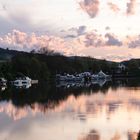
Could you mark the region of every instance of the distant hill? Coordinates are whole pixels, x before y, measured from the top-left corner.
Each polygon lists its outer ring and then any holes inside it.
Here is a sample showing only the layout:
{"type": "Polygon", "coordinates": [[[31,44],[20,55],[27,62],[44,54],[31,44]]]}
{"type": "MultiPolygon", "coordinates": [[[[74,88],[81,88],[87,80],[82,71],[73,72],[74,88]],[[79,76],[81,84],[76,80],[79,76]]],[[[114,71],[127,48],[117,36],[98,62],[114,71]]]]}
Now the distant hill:
{"type": "MultiPolygon", "coordinates": [[[[55,54],[56,53],[49,55],[51,54],[47,52],[47,56],[45,51],[44,53],[42,52],[40,53],[39,51],[38,53],[34,53],[34,54],[39,55],[44,55],[42,56],[46,55],[46,57],[48,57],[53,60],[51,61],[55,60],[52,58],[61,57],[59,58],[63,58],[67,59],[66,58],[72,61],[76,59],[76,60],[83,61],[94,61],[92,60],[97,61],[105,61],[103,60],[89,57],[77,56],[71,56],[69,57],[61,55],[57,53],[55,54]]],[[[24,54],[32,54],[30,53],[21,51],[13,50],[6,49],[0,48],[0,62],[3,61],[11,60],[12,58],[13,57],[17,55],[24,54]]],[[[115,62],[108,61],[106,62],[113,63],[115,62]]]]}

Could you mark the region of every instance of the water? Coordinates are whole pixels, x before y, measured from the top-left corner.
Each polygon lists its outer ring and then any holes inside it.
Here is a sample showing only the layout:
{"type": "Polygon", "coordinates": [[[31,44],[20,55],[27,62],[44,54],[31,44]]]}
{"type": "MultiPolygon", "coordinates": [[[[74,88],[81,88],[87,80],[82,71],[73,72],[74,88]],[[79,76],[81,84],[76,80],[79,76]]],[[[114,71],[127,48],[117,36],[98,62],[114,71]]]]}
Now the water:
{"type": "Polygon", "coordinates": [[[97,84],[88,84],[80,86],[70,85],[66,84],[66,86],[62,85],[57,85],[58,88],[44,84],[26,89],[7,88],[6,90],[0,92],[0,140],[39,140],[37,139],[46,140],[136,140],[140,129],[140,80],[129,79],[131,80],[116,81],[114,82],[110,81],[103,84],[95,83],[97,84]]]}

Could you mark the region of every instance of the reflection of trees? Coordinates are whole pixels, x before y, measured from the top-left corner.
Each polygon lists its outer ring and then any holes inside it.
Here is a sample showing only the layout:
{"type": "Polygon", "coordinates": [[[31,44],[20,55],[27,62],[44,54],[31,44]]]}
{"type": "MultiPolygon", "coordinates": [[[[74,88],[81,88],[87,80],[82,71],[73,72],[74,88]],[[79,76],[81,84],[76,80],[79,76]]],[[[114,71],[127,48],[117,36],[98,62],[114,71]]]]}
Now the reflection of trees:
{"type": "Polygon", "coordinates": [[[25,116],[27,115],[30,108],[32,112],[33,111],[39,112],[45,114],[46,114],[50,111],[60,112],[63,111],[71,111],[71,110],[77,113],[78,112],[77,118],[81,120],[86,120],[87,116],[87,114],[98,115],[99,112],[101,112],[103,107],[106,107],[106,111],[108,118],[109,119],[119,108],[121,104],[128,106],[129,102],[130,107],[134,107],[138,109],[139,105],[139,98],[136,98],[138,97],[134,95],[133,101],[131,95],[130,99],[128,95],[128,99],[127,97],[125,101],[121,97],[116,96],[113,91],[109,94],[104,94],[109,91],[107,90],[114,86],[110,81],[110,83],[106,83],[103,87],[99,87],[98,85],[91,85],[87,88],[88,87],[74,88],[70,88],[66,89],[62,88],[55,88],[55,84],[53,87],[53,83],[50,87],[49,85],[45,83],[31,88],[27,90],[28,89],[16,89],[11,87],[0,93],[0,100],[4,100],[10,103],[10,105],[8,106],[4,107],[5,112],[6,114],[9,107],[10,106],[10,112],[9,116],[13,116],[10,114],[17,115],[16,119],[17,118],[21,118],[25,116]],[[128,104],[123,103],[125,102],[128,104]]]}
{"type": "Polygon", "coordinates": [[[140,130],[138,133],[134,132],[128,132],[128,140],[140,140],[140,130]]]}
{"type": "Polygon", "coordinates": [[[95,130],[91,130],[88,135],[81,138],[78,140],[100,140],[100,136],[99,133],[95,130]]]}
{"type": "Polygon", "coordinates": [[[46,106],[50,104],[48,103],[54,103],[54,105],[55,105],[59,104],[62,100],[66,100],[69,96],[69,95],[73,95],[76,97],[77,97],[82,94],[86,94],[87,95],[96,93],[100,92],[105,93],[107,92],[110,86],[109,84],[105,84],[104,87],[100,87],[99,85],[91,85],[88,87],[72,88],[66,89],[60,88],[56,88],[54,84],[50,85],[48,83],[44,83],[37,86],[34,86],[29,89],[18,89],[11,87],[12,88],[7,88],[6,90],[0,93],[1,94],[1,98],[0,100],[4,100],[8,101],[12,100],[12,103],[17,106],[21,106],[28,105],[38,102],[39,103],[45,104],[46,106]]]}
{"type": "Polygon", "coordinates": [[[136,78],[127,78],[129,79],[123,78],[125,79],[113,79],[111,86],[111,89],[115,91],[120,87],[125,87],[126,89],[133,88],[134,90],[140,87],[140,79],[136,78]]]}
{"type": "Polygon", "coordinates": [[[107,112],[108,115],[116,111],[119,107],[121,103],[120,101],[113,101],[115,102],[110,102],[107,104],[108,108],[107,110],[108,114],[107,112]]]}
{"type": "MultiPolygon", "coordinates": [[[[4,91],[1,91],[0,94],[0,100],[12,101],[12,103],[18,107],[19,106],[31,105],[32,104],[37,102],[38,103],[45,105],[45,107],[49,107],[50,103],[54,105],[52,107],[58,106],[57,105],[62,101],[66,100],[70,95],[75,95],[73,96],[77,97],[82,95],[80,94],[89,95],[100,92],[101,93],[106,94],[110,87],[114,90],[115,88],[115,90],[119,87],[119,83],[120,84],[124,86],[128,89],[129,86],[135,85],[138,86],[139,84],[139,80],[133,80],[129,79],[131,80],[123,80],[119,82],[118,81],[118,80],[110,82],[105,83],[103,87],[101,87],[97,84],[91,84],[87,86],[79,87],[74,87],[66,89],[62,88],[56,88],[54,84],[44,83],[42,83],[36,86],[34,86],[29,89],[22,89],[8,88],[4,91]],[[134,85],[133,84],[134,82],[134,85]]],[[[117,107],[116,105],[112,107],[117,107]]]]}
{"type": "Polygon", "coordinates": [[[120,134],[116,133],[115,134],[112,138],[111,140],[121,140],[121,138],[120,134]]]}
{"type": "Polygon", "coordinates": [[[137,140],[140,140],[140,130],[137,137],[137,140]]]}
{"type": "Polygon", "coordinates": [[[135,132],[128,132],[128,140],[137,140],[137,133],[135,132]]]}

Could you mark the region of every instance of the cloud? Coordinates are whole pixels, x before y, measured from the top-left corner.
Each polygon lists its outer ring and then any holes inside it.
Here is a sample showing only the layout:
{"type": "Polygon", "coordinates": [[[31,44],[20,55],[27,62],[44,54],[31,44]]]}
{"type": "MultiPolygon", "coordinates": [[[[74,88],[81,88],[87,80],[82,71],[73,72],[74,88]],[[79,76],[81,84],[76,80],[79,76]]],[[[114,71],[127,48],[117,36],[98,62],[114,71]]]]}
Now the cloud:
{"type": "MultiPolygon", "coordinates": [[[[6,1],[2,0],[3,2],[0,3],[0,35],[4,35],[10,32],[14,29],[15,29],[26,32],[38,32],[38,33],[46,31],[51,34],[55,33],[54,27],[53,24],[50,24],[51,20],[45,20],[49,17],[48,16],[47,14],[46,18],[41,16],[41,14],[45,15],[39,6],[37,8],[36,6],[36,11],[34,11],[34,4],[36,3],[35,0],[34,0],[28,4],[23,2],[23,4],[21,7],[21,3],[17,1],[12,3],[11,1],[4,2],[6,1]],[[40,15],[38,11],[42,12],[40,15]],[[52,29],[53,27],[53,31],[52,29]]],[[[42,0],[44,1],[46,0],[42,0]]],[[[56,25],[55,26],[56,28],[56,25]]]]}
{"type": "Polygon", "coordinates": [[[66,35],[65,38],[76,38],[78,36],[72,35],[66,35]]]}
{"type": "Polygon", "coordinates": [[[99,0],[85,0],[79,3],[81,8],[92,18],[95,18],[97,15],[99,11],[99,4],[100,6],[99,0]]]}
{"type": "Polygon", "coordinates": [[[126,55],[116,54],[117,55],[113,54],[109,54],[104,57],[101,58],[104,59],[105,59],[113,61],[121,61],[128,60],[132,59],[132,55],[130,54],[126,55]]]}
{"type": "Polygon", "coordinates": [[[127,4],[127,10],[126,11],[127,15],[131,15],[135,14],[136,0],[130,0],[127,4]]]}
{"type": "Polygon", "coordinates": [[[7,8],[6,5],[2,4],[0,4],[0,11],[4,11],[8,9],[7,8]]]}
{"type": "MultiPolygon", "coordinates": [[[[128,47],[131,48],[136,48],[140,47],[140,35],[136,37],[128,43],[128,47]]],[[[128,39],[129,39],[129,38],[128,37],[128,39]]]]}
{"type": "Polygon", "coordinates": [[[83,35],[84,34],[86,30],[86,26],[79,26],[78,30],[77,31],[78,36],[81,35],[83,35]]]}
{"type": "Polygon", "coordinates": [[[110,30],[110,28],[111,27],[107,26],[106,25],[105,30],[110,30]]]}
{"type": "Polygon", "coordinates": [[[108,33],[104,35],[102,35],[97,32],[88,32],[70,39],[63,37],[54,36],[45,34],[46,35],[39,35],[33,32],[34,33],[28,33],[17,30],[13,30],[12,32],[0,37],[0,47],[4,48],[8,48],[12,50],[26,51],[29,52],[32,50],[39,50],[42,48],[46,48],[54,51],[68,56],[75,55],[89,56],[93,56],[96,58],[100,56],[102,56],[99,58],[103,58],[109,60],[118,61],[127,60],[133,57],[139,57],[140,40],[140,36],[128,36],[124,38],[119,38],[115,35],[111,33],[108,33]],[[119,54],[123,52],[123,56],[119,54]],[[119,47],[122,46],[121,48],[119,47]]]}
{"type": "Polygon", "coordinates": [[[77,28],[74,27],[69,29],[68,31],[64,31],[62,32],[68,35],[65,35],[65,38],[75,38],[79,36],[84,35],[86,32],[86,26],[82,25],[83,26],[80,26],[77,28]]]}
{"type": "Polygon", "coordinates": [[[85,44],[86,47],[92,47],[90,46],[95,47],[99,47],[104,46],[105,43],[103,37],[102,36],[97,34],[98,33],[89,33],[85,35],[85,42],[84,40],[85,44]]]}
{"type": "Polygon", "coordinates": [[[110,2],[109,1],[108,5],[110,9],[114,12],[116,12],[116,13],[120,11],[120,9],[117,5],[110,2]]]}
{"type": "Polygon", "coordinates": [[[123,45],[123,41],[122,43],[116,36],[115,38],[115,35],[108,33],[104,36],[109,40],[106,41],[106,45],[109,46],[122,46],[123,45]]]}
{"type": "Polygon", "coordinates": [[[2,48],[7,48],[16,50],[25,51],[29,51],[34,50],[32,49],[39,50],[41,48],[45,47],[51,50],[55,50],[59,52],[60,51],[64,53],[65,53],[65,52],[67,48],[66,46],[65,48],[65,44],[63,39],[59,37],[44,35],[38,36],[34,33],[28,34],[27,33],[16,30],[13,30],[12,33],[9,33],[3,37],[0,38],[0,46],[4,47],[2,48]]]}
{"type": "Polygon", "coordinates": [[[3,35],[7,33],[12,30],[14,25],[10,20],[6,19],[5,18],[1,16],[0,19],[0,35],[3,35]]]}
{"type": "Polygon", "coordinates": [[[31,23],[30,17],[27,16],[21,13],[21,16],[20,14],[12,13],[7,13],[7,17],[1,16],[0,17],[0,35],[4,35],[10,32],[14,29],[16,28],[17,30],[21,30],[25,32],[30,32],[36,29],[38,29],[38,27],[35,27],[32,22],[31,23]]]}

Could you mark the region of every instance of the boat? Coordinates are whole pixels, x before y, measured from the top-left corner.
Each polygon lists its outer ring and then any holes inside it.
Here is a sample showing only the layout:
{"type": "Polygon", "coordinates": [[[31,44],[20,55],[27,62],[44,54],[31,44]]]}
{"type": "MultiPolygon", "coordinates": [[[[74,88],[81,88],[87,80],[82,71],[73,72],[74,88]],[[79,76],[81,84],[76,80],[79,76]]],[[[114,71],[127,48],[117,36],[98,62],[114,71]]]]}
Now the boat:
{"type": "Polygon", "coordinates": [[[73,75],[67,74],[66,77],[66,81],[75,81],[75,76],[73,75]]]}
{"type": "Polygon", "coordinates": [[[32,80],[28,77],[19,77],[21,78],[17,78],[14,82],[13,80],[13,85],[15,85],[17,87],[30,87],[32,83],[32,80]]]}
{"type": "Polygon", "coordinates": [[[56,79],[60,81],[75,81],[76,79],[77,78],[73,75],[68,74],[64,76],[62,75],[56,75],[56,79]]]}
{"type": "Polygon", "coordinates": [[[105,74],[102,70],[97,74],[92,74],[89,72],[84,72],[79,74],[73,75],[68,74],[64,75],[57,74],[56,77],[56,81],[61,81],[68,82],[72,81],[70,82],[84,82],[82,81],[86,82],[90,82],[94,80],[105,79],[111,79],[111,75],[109,75],[105,74]]]}
{"type": "Polygon", "coordinates": [[[98,75],[94,74],[92,75],[91,76],[91,80],[97,80],[99,78],[98,75]]]}

